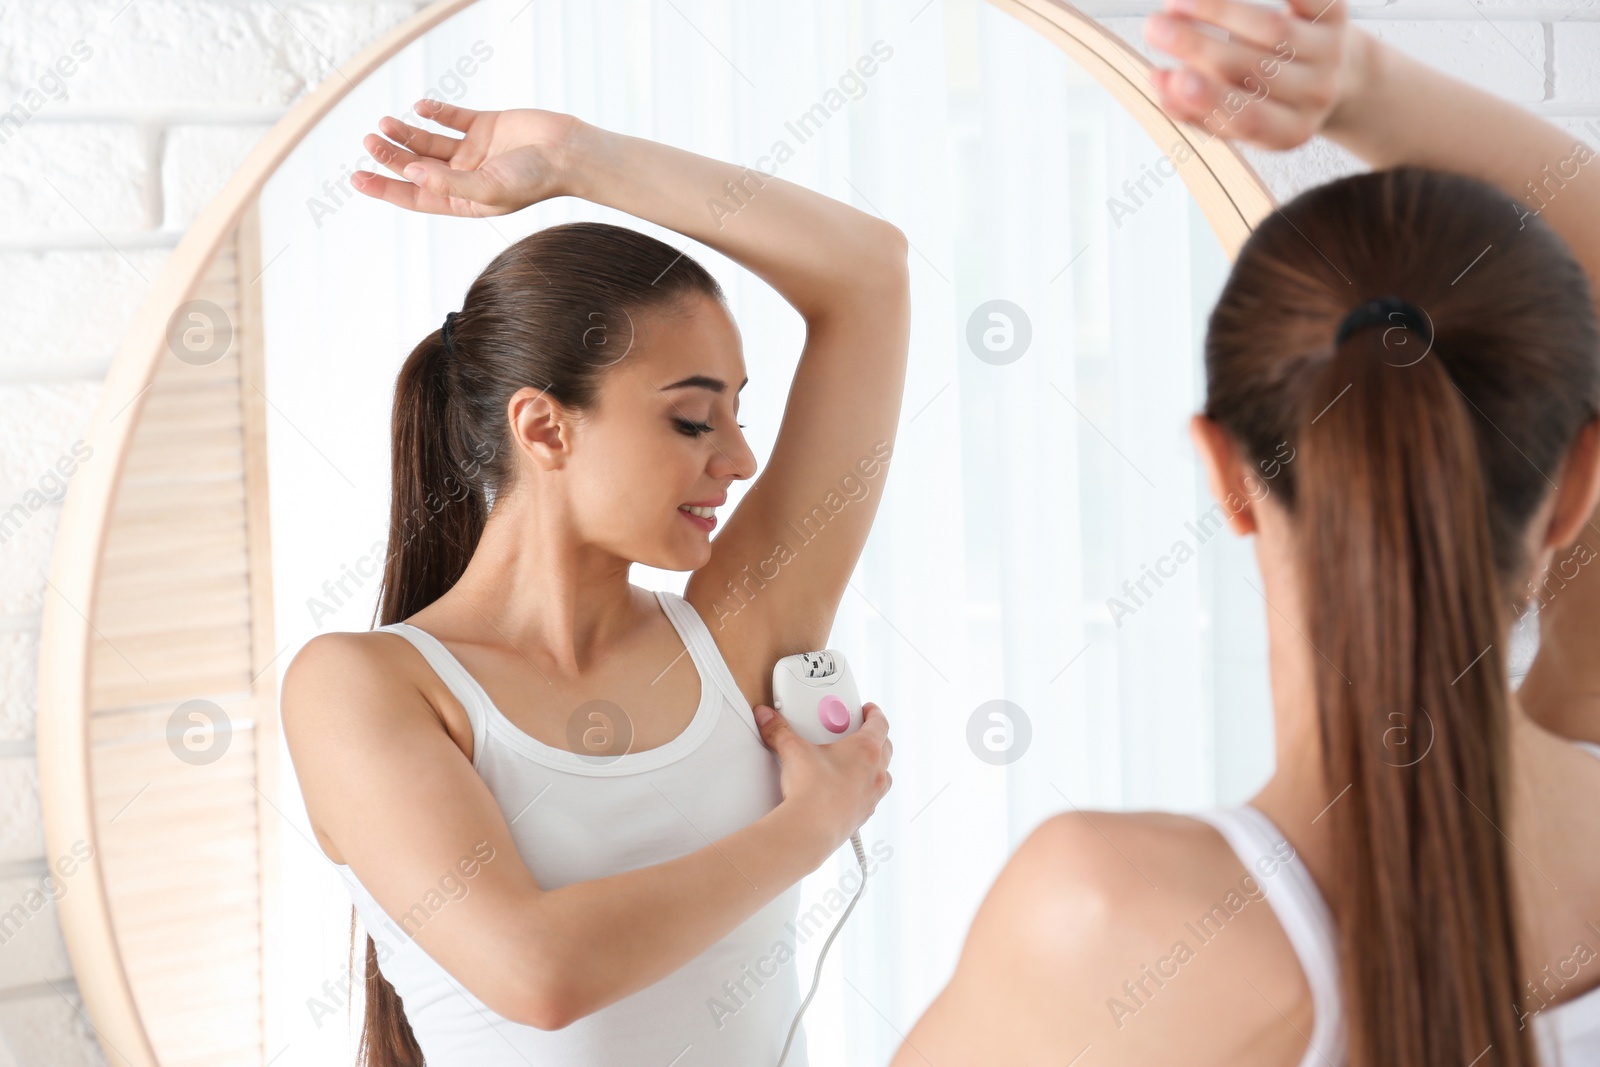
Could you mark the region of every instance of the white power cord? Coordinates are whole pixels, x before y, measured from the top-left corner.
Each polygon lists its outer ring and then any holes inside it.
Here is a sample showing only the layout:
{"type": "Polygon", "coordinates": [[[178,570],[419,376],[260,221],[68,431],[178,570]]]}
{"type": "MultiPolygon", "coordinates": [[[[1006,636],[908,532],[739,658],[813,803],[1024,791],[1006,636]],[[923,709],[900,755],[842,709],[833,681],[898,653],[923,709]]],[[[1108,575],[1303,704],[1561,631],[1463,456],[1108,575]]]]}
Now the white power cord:
{"type": "Polygon", "coordinates": [[[782,1067],[786,1058],[801,1019],[818,988],[822,966],[828,949],[864,891],[867,878],[866,858],[858,830],[850,836],[850,840],[855,852],[862,875],[861,883],[841,917],[821,948],[811,989],[800,1006],[790,1027],[777,1067],[782,1067]]]}

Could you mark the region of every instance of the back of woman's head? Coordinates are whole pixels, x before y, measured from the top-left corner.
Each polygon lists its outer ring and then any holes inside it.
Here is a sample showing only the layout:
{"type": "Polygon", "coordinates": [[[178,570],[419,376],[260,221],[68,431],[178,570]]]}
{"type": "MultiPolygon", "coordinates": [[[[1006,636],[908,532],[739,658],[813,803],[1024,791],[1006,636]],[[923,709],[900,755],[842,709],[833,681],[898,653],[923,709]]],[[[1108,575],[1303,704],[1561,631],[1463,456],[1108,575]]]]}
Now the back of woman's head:
{"type": "Polygon", "coordinates": [[[1587,278],[1557,235],[1503,193],[1467,177],[1414,167],[1349,177],[1307,192],[1264,220],[1244,245],[1211,318],[1207,341],[1207,416],[1222,425],[1250,463],[1277,466],[1271,496],[1288,511],[1315,685],[1329,798],[1350,786],[1327,811],[1335,848],[1329,892],[1339,929],[1352,1067],[1438,1067],[1471,1063],[1492,1044],[1496,1064],[1530,1067],[1534,1055],[1516,1009],[1520,986],[1509,849],[1500,835],[1508,805],[1506,638],[1527,573],[1529,525],[1600,394],[1600,342],[1587,278]],[[1336,343],[1341,323],[1352,308],[1394,296],[1422,312],[1418,324],[1393,311],[1336,343]]]}
{"type": "MultiPolygon", "coordinates": [[[[460,578],[481,538],[493,500],[515,483],[516,469],[507,405],[523,387],[542,390],[569,411],[583,413],[596,406],[605,372],[626,357],[643,314],[680,308],[698,295],[725,302],[720,285],[696,260],[664,242],[622,226],[576,221],[540,230],[510,245],[490,262],[469,288],[460,311],[426,337],[407,357],[397,379],[392,416],[391,507],[387,554],[376,614],[383,624],[402,621],[438,599],[460,578]]],[[[358,1058],[369,1067],[420,1067],[422,1057],[395,991],[379,972],[375,942],[366,938],[366,1011],[358,1058]]]]}

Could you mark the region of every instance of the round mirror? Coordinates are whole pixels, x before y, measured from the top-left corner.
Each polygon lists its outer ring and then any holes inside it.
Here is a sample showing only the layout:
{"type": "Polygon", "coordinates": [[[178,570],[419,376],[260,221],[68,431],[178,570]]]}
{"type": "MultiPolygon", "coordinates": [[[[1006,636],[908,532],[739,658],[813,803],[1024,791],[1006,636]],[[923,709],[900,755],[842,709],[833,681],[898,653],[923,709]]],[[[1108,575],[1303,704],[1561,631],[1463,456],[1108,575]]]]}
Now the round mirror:
{"type": "MultiPolygon", "coordinates": [[[[745,268],[678,234],[570,197],[487,221],[415,216],[354,193],[349,173],[372,168],[360,138],[426,95],[482,109],[536,105],[779,176],[886,218],[908,234],[913,292],[912,362],[886,496],[830,638],[896,725],[896,786],[862,834],[876,867],[805,1019],[815,1063],[884,1063],[947,977],[979,899],[1026,830],[1064,806],[1191,808],[1246,797],[1271,767],[1265,670],[1220,672],[1214,665],[1264,660],[1250,553],[1221,532],[1184,429],[1202,394],[1199,339],[1231,254],[1272,200],[1235,151],[1205,129],[1171,124],[1152,103],[1137,53],[1062,2],[957,0],[889,8],[840,1],[760,12],[729,0],[638,9],[545,0],[453,0],[431,6],[353,60],[281,121],[186,235],[115,360],[89,445],[114,461],[84,466],[65,505],[44,624],[38,744],[49,853],[78,864],[60,916],[87,1008],[113,1065],[350,1063],[349,897],[309,833],[276,725],[276,678],[311,635],[369,627],[386,538],[390,399],[398,365],[507,242],[572,218],[620,222],[670,241],[708,266],[727,291],[751,373],[741,412],[758,457],[771,450],[801,347],[801,318],[745,268]]],[[[855,861],[845,852],[807,878],[792,950],[804,984],[853,884],[855,861]]],[[[636,567],[635,584],[681,591],[687,575],[636,567]]],[[[734,190],[706,190],[707,212],[737,212],[734,190]]]]}

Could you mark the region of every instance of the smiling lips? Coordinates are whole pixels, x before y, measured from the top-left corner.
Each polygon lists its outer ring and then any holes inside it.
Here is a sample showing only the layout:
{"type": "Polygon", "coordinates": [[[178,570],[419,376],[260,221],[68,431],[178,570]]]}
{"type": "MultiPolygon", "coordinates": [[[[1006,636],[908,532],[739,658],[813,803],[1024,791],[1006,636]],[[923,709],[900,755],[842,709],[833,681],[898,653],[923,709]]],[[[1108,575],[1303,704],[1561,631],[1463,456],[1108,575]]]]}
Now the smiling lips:
{"type": "Polygon", "coordinates": [[[679,506],[678,511],[704,531],[708,532],[714,528],[717,522],[715,507],[725,501],[720,500],[703,504],[685,504],[679,506]]]}

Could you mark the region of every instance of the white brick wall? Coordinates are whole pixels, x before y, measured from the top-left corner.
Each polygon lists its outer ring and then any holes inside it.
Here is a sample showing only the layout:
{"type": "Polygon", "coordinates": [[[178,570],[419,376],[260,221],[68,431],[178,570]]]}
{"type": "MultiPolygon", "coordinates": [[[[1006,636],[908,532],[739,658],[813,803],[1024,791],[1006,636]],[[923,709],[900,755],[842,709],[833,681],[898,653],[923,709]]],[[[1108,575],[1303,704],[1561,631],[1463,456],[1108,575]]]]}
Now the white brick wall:
{"type": "Polygon", "coordinates": [[[45,849],[39,805],[39,786],[35,761],[28,755],[0,756],[0,864],[25,864],[44,855],[45,849]]]}
{"type": "MultiPolygon", "coordinates": [[[[86,426],[116,342],[180,234],[251,146],[283,111],[364,44],[423,4],[366,0],[293,4],[266,0],[21,0],[0,6],[0,107],[25,118],[19,130],[0,126],[0,352],[0,511],[39,483],[86,426]]],[[[1394,45],[1553,118],[1578,135],[1600,145],[1600,0],[1354,0],[1354,17],[1394,45]]],[[[59,507],[47,502],[0,549],[0,913],[23,899],[45,871],[33,746],[40,599],[59,507]]],[[[0,1067],[75,1067],[103,1062],[83,1017],[50,903],[0,947],[0,1067]]],[[[1346,153],[1324,142],[1281,155],[1248,153],[1280,199],[1358,166],[1346,153]]],[[[1139,24],[1154,2],[1113,0],[1082,5],[1144,51],[1139,24]]]]}
{"type": "Polygon", "coordinates": [[[239,165],[270,126],[249,124],[177,125],[166,132],[161,168],[163,211],[162,228],[181,233],[239,165]]]}
{"type": "MultiPolygon", "coordinates": [[[[120,247],[113,249],[91,230],[66,229],[21,236],[0,228],[0,318],[7,326],[0,334],[0,386],[50,381],[78,389],[103,377],[125,327],[161,269],[174,238],[156,233],[106,235],[120,247]],[[161,239],[162,247],[140,248],[135,240],[161,239]]],[[[15,408],[25,416],[28,410],[23,394],[0,393],[0,412],[15,408]]],[[[8,447],[0,443],[0,457],[8,456],[8,447]]],[[[6,420],[0,425],[21,427],[21,423],[6,420]]],[[[44,467],[28,467],[36,478],[44,467]]],[[[93,405],[83,411],[85,424],[93,405]]]]}
{"type": "Polygon", "coordinates": [[[0,1067],[85,1067],[104,1063],[79,1001],[50,894],[39,892],[47,867],[40,817],[34,737],[41,598],[60,506],[52,468],[84,434],[117,342],[181,234],[264,132],[298,99],[378,34],[423,6],[422,1],[292,3],[264,0],[25,0],[0,5],[0,322],[0,514],[27,500],[20,527],[0,543],[0,1067]],[[14,908],[21,905],[27,918],[17,929],[14,908]]]}
{"type": "Polygon", "coordinates": [[[1554,100],[1564,104],[1572,104],[1591,111],[1600,112],[1600,64],[1594,61],[1600,54],[1600,21],[1559,23],[1552,26],[1554,66],[1562,75],[1555,89],[1554,100]]]}
{"type": "Polygon", "coordinates": [[[130,123],[49,123],[35,119],[6,143],[0,157],[0,229],[54,231],[86,228],[132,230],[148,229],[155,221],[144,191],[148,184],[149,161],[139,128],[130,123]]]}
{"type": "Polygon", "coordinates": [[[349,57],[382,31],[423,5],[403,2],[339,3],[199,2],[195,0],[75,0],[59,3],[32,2],[9,5],[0,16],[0,38],[5,41],[0,91],[14,98],[62,55],[75,56],[71,45],[81,39],[86,55],[67,79],[70,97],[77,105],[151,108],[174,105],[261,105],[280,108],[299,98],[333,72],[335,63],[349,57]]]}

